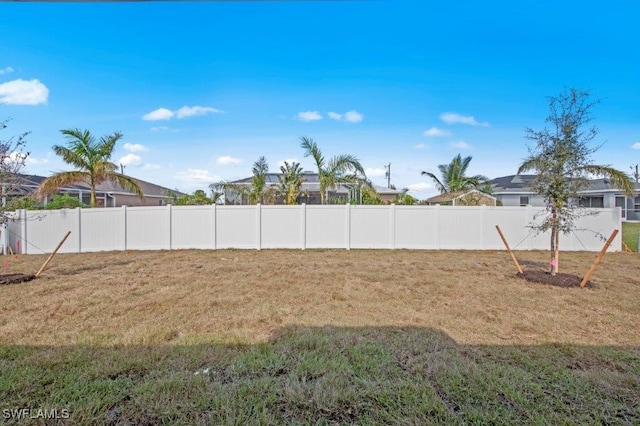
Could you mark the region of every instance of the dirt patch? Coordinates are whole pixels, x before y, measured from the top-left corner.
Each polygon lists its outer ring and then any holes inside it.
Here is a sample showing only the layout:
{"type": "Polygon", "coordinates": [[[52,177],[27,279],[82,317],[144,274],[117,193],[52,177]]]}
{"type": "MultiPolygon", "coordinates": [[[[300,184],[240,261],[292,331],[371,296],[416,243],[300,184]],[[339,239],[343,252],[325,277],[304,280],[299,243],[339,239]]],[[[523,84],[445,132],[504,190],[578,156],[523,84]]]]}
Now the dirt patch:
{"type": "Polygon", "coordinates": [[[19,274],[0,274],[0,285],[5,284],[14,284],[26,282],[30,281],[35,279],[35,275],[31,274],[23,274],[17,273],[19,274]]]}
{"type": "MultiPolygon", "coordinates": [[[[538,283],[567,288],[574,287],[579,287],[583,277],[575,275],[563,273],[558,273],[554,275],[544,271],[524,271],[523,275],[519,273],[517,275],[528,281],[538,283]]],[[[590,281],[587,282],[585,287],[592,287],[595,285],[590,281]]]]}

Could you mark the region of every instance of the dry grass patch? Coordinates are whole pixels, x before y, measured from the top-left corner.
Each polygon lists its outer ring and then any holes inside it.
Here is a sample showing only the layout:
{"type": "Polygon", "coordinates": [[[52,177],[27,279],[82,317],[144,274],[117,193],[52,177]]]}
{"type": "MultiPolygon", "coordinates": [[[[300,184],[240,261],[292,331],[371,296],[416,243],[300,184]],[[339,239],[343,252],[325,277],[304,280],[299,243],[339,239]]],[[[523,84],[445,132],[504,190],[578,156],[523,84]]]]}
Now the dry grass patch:
{"type": "MultiPolygon", "coordinates": [[[[506,345],[531,345],[545,342],[637,346],[640,342],[640,259],[634,254],[608,253],[592,278],[593,289],[560,288],[527,282],[515,276],[515,268],[505,252],[486,251],[280,250],[246,251],[229,250],[209,251],[185,250],[175,251],[58,254],[50,268],[38,279],[28,283],[0,286],[0,345],[45,345],[184,344],[218,342],[254,343],[267,341],[274,331],[284,326],[399,327],[428,327],[442,330],[460,344],[506,345]]],[[[562,272],[583,276],[595,257],[595,253],[562,253],[562,272]]],[[[46,257],[31,255],[11,259],[7,273],[34,273],[46,257]]],[[[549,259],[545,252],[519,252],[524,269],[546,269],[549,259]]]]}

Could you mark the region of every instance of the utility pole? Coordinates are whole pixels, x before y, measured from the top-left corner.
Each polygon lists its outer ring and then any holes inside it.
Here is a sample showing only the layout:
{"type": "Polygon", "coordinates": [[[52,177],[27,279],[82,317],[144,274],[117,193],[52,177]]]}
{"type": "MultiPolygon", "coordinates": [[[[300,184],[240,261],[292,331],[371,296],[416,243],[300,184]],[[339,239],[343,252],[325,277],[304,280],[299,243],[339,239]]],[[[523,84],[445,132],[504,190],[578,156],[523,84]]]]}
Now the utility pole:
{"type": "Polygon", "coordinates": [[[121,162],[120,165],[120,170],[122,175],[124,175],[124,171],[125,167],[121,162]]]}
{"type": "Polygon", "coordinates": [[[633,174],[634,179],[635,177],[635,182],[638,183],[639,181],[640,176],[638,168],[639,168],[638,164],[634,165],[636,166],[630,166],[630,169],[633,171],[635,167],[635,171],[633,174]]]}
{"type": "Polygon", "coordinates": [[[387,164],[389,165],[385,165],[386,173],[385,171],[385,176],[387,179],[387,187],[390,188],[391,186],[390,182],[391,172],[391,163],[387,164]]]}

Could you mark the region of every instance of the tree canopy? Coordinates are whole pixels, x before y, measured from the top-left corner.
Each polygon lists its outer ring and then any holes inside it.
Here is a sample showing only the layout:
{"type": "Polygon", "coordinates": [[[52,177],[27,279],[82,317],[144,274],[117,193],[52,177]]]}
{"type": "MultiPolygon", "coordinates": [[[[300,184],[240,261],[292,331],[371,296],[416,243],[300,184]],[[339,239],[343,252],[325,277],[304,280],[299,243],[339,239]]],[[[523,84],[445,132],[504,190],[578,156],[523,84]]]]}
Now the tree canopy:
{"type": "Polygon", "coordinates": [[[489,180],[486,176],[481,175],[469,176],[465,175],[473,157],[469,156],[463,158],[458,153],[449,164],[443,164],[437,165],[441,176],[440,180],[435,174],[422,170],[421,175],[430,177],[441,194],[468,190],[473,189],[478,189],[484,192],[491,192],[487,184],[489,180]]]}
{"type": "Polygon", "coordinates": [[[123,136],[118,132],[103,136],[98,139],[88,130],[81,130],[76,128],[60,130],[67,141],[66,146],[58,145],[53,146],[54,153],[61,157],[65,163],[73,166],[77,170],[59,172],[46,179],[38,188],[36,192],[37,196],[41,197],[55,193],[62,187],[73,184],[82,183],[88,184],[90,188],[90,207],[96,207],[96,186],[106,181],[110,181],[134,193],[143,199],[144,195],[142,190],[138,184],[133,178],[117,172],[117,166],[110,159],[116,144],[123,136]]]}

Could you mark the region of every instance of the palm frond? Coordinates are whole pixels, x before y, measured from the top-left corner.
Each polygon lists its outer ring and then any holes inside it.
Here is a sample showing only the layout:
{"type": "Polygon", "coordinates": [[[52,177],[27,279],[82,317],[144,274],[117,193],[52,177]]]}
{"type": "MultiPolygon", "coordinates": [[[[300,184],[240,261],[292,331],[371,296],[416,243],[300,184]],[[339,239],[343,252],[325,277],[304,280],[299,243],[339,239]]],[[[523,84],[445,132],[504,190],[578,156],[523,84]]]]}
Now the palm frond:
{"type": "Polygon", "coordinates": [[[41,199],[56,192],[60,189],[66,186],[81,183],[86,183],[89,181],[90,177],[88,173],[80,171],[71,171],[69,172],[60,172],[53,175],[43,181],[38,187],[34,193],[35,198],[41,199]]]}
{"type": "Polygon", "coordinates": [[[306,157],[311,156],[313,159],[319,171],[324,168],[324,158],[321,151],[316,143],[310,138],[305,136],[301,138],[301,148],[305,151],[304,156],[306,157]]]}
{"type": "Polygon", "coordinates": [[[610,166],[594,165],[586,165],[575,168],[574,170],[583,172],[598,176],[606,177],[614,187],[622,189],[626,195],[630,196],[634,194],[635,188],[634,184],[630,177],[625,173],[610,166]]]}
{"type": "Polygon", "coordinates": [[[420,175],[426,176],[432,179],[440,193],[444,193],[447,192],[445,187],[442,183],[438,178],[437,176],[432,173],[426,171],[422,171],[420,175]]]}
{"type": "Polygon", "coordinates": [[[140,199],[144,200],[144,192],[135,179],[129,176],[123,174],[117,173],[110,173],[107,175],[107,179],[115,183],[137,195],[140,199]]]}

